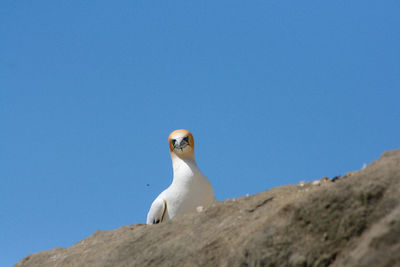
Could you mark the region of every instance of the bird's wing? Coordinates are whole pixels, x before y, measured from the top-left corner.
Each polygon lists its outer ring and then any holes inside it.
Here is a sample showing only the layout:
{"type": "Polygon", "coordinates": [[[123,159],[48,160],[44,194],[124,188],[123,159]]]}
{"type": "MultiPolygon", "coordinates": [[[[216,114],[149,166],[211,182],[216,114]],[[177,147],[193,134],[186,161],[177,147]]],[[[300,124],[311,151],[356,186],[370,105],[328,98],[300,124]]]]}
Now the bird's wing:
{"type": "Polygon", "coordinates": [[[147,224],[156,224],[162,222],[165,216],[167,208],[167,204],[165,200],[161,198],[156,198],[152,204],[147,216],[147,224]]]}

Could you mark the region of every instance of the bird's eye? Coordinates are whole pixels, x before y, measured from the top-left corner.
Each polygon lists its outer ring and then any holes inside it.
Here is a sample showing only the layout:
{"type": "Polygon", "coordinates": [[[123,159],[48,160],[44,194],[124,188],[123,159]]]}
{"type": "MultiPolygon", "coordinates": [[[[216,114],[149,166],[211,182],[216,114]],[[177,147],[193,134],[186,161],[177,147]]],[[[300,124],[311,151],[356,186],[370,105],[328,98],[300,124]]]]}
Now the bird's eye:
{"type": "Polygon", "coordinates": [[[171,139],[171,142],[173,146],[175,145],[176,141],[175,139],[171,139]]]}
{"type": "Polygon", "coordinates": [[[189,143],[189,137],[187,136],[188,137],[185,137],[182,139],[188,143],[189,143]]]}

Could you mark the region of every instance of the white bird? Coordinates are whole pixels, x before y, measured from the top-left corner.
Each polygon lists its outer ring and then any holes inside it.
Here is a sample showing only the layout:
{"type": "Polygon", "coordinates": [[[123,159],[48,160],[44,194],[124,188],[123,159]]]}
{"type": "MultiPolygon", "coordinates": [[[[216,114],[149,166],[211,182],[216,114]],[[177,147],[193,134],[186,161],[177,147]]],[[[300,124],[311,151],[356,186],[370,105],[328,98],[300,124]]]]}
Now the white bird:
{"type": "Polygon", "coordinates": [[[194,140],[192,134],[186,130],[183,129],[174,131],[170,134],[168,139],[173,169],[173,180],[170,186],[159,195],[153,202],[147,216],[147,224],[155,224],[169,220],[178,215],[190,212],[194,212],[199,207],[206,208],[216,201],[212,186],[207,178],[201,172],[196,163],[194,156],[194,140]]]}

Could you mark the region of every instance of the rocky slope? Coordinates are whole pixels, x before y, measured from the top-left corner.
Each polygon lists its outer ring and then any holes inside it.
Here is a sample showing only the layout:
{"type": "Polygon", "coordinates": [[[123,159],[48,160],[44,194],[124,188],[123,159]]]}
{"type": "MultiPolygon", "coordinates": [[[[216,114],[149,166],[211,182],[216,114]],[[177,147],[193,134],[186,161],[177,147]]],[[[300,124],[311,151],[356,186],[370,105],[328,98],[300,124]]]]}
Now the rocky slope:
{"type": "Polygon", "coordinates": [[[153,226],[141,225],[132,225],[109,231],[100,231],[68,248],[59,248],[30,255],[21,260],[15,267],[31,266],[207,266],[400,266],[400,150],[385,152],[380,159],[370,164],[365,169],[351,173],[334,180],[322,179],[318,182],[278,187],[253,196],[227,200],[219,203],[201,213],[184,215],[179,219],[153,226]]]}

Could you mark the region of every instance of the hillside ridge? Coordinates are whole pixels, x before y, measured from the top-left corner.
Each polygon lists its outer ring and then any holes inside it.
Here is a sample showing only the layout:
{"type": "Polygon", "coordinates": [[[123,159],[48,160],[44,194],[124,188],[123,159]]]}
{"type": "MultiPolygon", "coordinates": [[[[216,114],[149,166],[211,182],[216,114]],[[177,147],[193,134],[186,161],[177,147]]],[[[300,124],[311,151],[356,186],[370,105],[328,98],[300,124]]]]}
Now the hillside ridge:
{"type": "Polygon", "coordinates": [[[14,267],[47,266],[175,266],[391,266],[400,265],[400,149],[386,152],[377,160],[371,163],[364,169],[350,173],[336,179],[323,178],[313,183],[306,182],[295,185],[280,186],[255,195],[226,200],[218,203],[200,213],[187,214],[176,220],[150,226],[141,224],[126,226],[113,230],[100,231],[68,248],[58,248],[29,255],[17,263],[14,267]]]}

